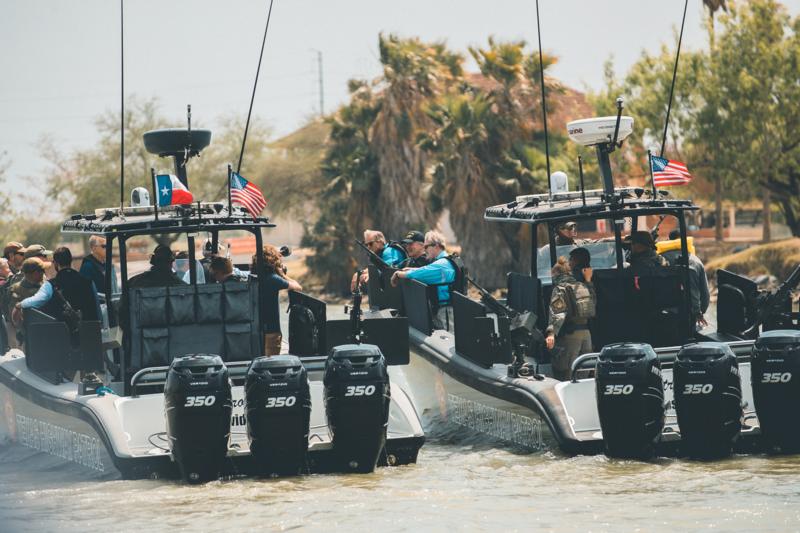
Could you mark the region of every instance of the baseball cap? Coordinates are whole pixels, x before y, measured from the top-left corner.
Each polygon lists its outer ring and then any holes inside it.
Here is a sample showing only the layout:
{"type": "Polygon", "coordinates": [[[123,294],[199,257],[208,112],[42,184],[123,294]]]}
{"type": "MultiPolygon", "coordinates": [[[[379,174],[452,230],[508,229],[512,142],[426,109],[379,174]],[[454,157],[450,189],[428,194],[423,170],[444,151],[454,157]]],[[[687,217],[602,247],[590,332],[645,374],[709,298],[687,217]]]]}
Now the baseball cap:
{"type": "Polygon", "coordinates": [[[413,242],[417,242],[424,243],[424,236],[422,232],[416,231],[409,231],[401,241],[405,244],[409,244],[413,242]]]}
{"type": "Polygon", "coordinates": [[[631,244],[639,244],[653,248],[655,248],[655,243],[652,236],[649,232],[645,231],[637,231],[632,234],[630,240],[631,244]]]}
{"type": "Polygon", "coordinates": [[[16,241],[12,241],[7,243],[3,251],[3,257],[7,257],[10,253],[19,251],[24,249],[24,245],[16,241]]]}
{"type": "Polygon", "coordinates": [[[559,230],[566,229],[573,229],[577,227],[577,223],[573,221],[568,221],[561,223],[557,226],[559,230]]]}
{"type": "Polygon", "coordinates": [[[20,250],[19,251],[23,252],[25,259],[36,257],[46,257],[52,255],[53,252],[51,250],[47,250],[43,245],[39,244],[34,244],[20,250]]]}
{"type": "Polygon", "coordinates": [[[175,260],[175,256],[169,246],[160,244],[155,248],[150,260],[151,265],[159,264],[163,264],[170,263],[175,260]]]}
{"type": "Polygon", "coordinates": [[[37,257],[31,257],[24,260],[21,269],[23,273],[31,273],[37,271],[44,272],[45,266],[42,260],[37,257]]]}

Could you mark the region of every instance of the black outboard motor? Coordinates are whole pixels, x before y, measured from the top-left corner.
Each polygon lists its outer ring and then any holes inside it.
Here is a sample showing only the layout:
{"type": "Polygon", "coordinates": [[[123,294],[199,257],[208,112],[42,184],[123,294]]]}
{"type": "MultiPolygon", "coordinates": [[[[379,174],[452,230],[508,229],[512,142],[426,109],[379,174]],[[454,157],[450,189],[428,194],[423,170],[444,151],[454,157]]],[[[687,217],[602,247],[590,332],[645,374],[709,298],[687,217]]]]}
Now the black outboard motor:
{"type": "Polygon", "coordinates": [[[743,413],[741,386],[738,364],[735,356],[728,345],[714,342],[703,342],[684,346],[678,353],[673,371],[675,404],[681,436],[681,450],[689,456],[701,458],[721,457],[729,454],[740,433],[743,413]]]}
{"type": "Polygon", "coordinates": [[[311,409],[311,400],[307,373],[299,358],[291,355],[254,358],[247,372],[245,387],[247,429],[251,453],[257,473],[262,474],[296,475],[305,469],[308,446],[309,424],[311,409]]]}
{"type": "Polygon", "coordinates": [[[755,406],[759,421],[762,435],[766,445],[771,448],[778,447],[781,451],[795,453],[800,451],[800,420],[797,415],[797,410],[800,405],[800,330],[773,330],[762,333],[754,344],[751,359],[751,382],[755,406]]]}
{"type": "Polygon", "coordinates": [[[326,361],[323,383],[326,413],[333,440],[333,450],[336,462],[344,471],[369,472],[373,471],[385,443],[389,412],[390,390],[388,371],[383,354],[377,346],[369,344],[349,344],[333,347],[326,361]]]}
{"type": "Polygon", "coordinates": [[[227,369],[218,355],[197,354],[174,358],[169,370],[164,391],[167,433],[173,459],[177,462],[183,479],[191,483],[198,483],[216,479],[224,469],[227,455],[232,408],[231,387],[227,369]]]}
{"type": "Polygon", "coordinates": [[[664,427],[665,417],[664,390],[659,359],[650,344],[630,343],[620,343],[604,346],[597,361],[595,377],[598,410],[606,456],[625,458],[645,458],[652,455],[664,427]]]}

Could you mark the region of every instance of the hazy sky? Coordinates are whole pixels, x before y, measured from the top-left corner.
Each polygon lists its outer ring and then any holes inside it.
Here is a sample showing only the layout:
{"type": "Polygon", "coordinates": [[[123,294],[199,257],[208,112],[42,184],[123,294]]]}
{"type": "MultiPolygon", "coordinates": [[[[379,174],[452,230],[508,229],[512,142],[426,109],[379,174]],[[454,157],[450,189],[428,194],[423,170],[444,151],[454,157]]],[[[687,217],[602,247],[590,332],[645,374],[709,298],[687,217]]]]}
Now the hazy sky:
{"type": "MultiPolygon", "coordinates": [[[[536,45],[535,1],[415,0],[275,0],[254,110],[254,114],[280,135],[291,131],[320,109],[315,49],[323,53],[325,111],[331,111],[346,98],[346,81],[353,77],[374,77],[380,73],[377,48],[378,32],[391,32],[430,40],[445,39],[453,49],[465,52],[468,45],[483,45],[491,34],[500,39],[524,39],[536,45]]],[[[93,119],[102,111],[119,108],[119,2],[114,0],[0,0],[0,152],[5,151],[11,164],[8,180],[14,191],[27,186],[21,176],[41,174],[46,166],[32,145],[45,133],[54,136],[64,148],[91,146],[96,140],[93,119]]],[[[166,126],[183,126],[186,103],[192,104],[194,126],[214,127],[225,113],[246,116],[269,0],[125,0],[125,93],[159,97],[163,113],[174,121],[166,126]]],[[[601,87],[603,62],[613,55],[618,73],[624,72],[644,50],[654,51],[679,29],[683,0],[540,0],[543,49],[560,57],[552,74],[576,89],[601,87]]],[[[687,49],[705,46],[701,0],[690,0],[684,42],[687,49]]],[[[794,15],[800,11],[800,0],[784,1],[794,15]]]]}

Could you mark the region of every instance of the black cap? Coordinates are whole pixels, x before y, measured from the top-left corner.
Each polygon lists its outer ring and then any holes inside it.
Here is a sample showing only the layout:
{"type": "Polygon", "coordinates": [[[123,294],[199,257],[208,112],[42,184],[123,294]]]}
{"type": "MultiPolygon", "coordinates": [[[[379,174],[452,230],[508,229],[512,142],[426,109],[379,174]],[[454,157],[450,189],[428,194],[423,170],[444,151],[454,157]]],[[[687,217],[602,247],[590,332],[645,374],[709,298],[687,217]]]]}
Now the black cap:
{"type": "Polygon", "coordinates": [[[154,250],[154,251],[149,262],[154,265],[157,264],[166,264],[170,263],[176,259],[172,251],[168,245],[159,244],[154,250]]]}
{"type": "Polygon", "coordinates": [[[402,243],[409,244],[413,242],[417,242],[424,243],[425,239],[424,234],[418,231],[409,231],[402,240],[402,243]]]}
{"type": "Polygon", "coordinates": [[[653,238],[651,234],[647,231],[637,231],[632,234],[630,239],[632,244],[638,244],[646,246],[655,249],[655,243],[653,238]]]}

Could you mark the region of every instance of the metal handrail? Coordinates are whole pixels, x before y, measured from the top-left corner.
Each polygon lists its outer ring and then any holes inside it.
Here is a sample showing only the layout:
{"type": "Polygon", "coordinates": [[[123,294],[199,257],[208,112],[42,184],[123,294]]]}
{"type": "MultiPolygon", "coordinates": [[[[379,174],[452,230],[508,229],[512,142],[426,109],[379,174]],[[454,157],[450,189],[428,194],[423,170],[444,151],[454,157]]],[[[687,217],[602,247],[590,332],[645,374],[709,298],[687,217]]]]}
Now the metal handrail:
{"type": "MultiPolygon", "coordinates": [[[[738,360],[748,361],[750,353],[745,351],[749,349],[754,345],[754,340],[743,340],[724,343],[729,346],[736,356],[738,360]]],[[[581,368],[586,362],[598,359],[600,352],[592,352],[581,355],[573,361],[571,366],[570,379],[571,382],[577,382],[577,371],[586,368],[581,368]]],[[[673,346],[671,347],[662,347],[654,349],[659,359],[663,363],[673,363],[682,346],[673,346]]]]}

